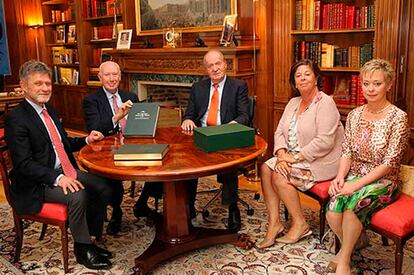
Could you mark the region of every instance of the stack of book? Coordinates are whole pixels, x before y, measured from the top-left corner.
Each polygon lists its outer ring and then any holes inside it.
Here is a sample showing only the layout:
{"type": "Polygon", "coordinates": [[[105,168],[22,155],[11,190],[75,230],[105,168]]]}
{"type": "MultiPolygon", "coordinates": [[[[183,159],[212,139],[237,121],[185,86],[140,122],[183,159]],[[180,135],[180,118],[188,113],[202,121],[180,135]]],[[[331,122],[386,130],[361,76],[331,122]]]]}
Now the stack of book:
{"type": "Polygon", "coordinates": [[[124,144],[118,149],[114,151],[114,161],[116,166],[157,166],[162,165],[162,160],[169,150],[169,144],[124,144]]]}

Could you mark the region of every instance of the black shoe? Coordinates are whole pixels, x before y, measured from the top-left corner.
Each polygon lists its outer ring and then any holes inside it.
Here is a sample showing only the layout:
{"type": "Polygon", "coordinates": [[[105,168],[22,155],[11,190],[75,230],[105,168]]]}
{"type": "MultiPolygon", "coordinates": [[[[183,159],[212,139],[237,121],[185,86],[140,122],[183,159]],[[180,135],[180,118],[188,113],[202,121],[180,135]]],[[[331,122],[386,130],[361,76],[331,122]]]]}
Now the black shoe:
{"type": "Polygon", "coordinates": [[[112,235],[116,235],[120,231],[122,219],[122,211],[121,209],[117,209],[113,211],[113,214],[111,219],[107,227],[107,234],[112,235]]]}
{"type": "Polygon", "coordinates": [[[114,258],[113,257],[113,256],[111,252],[107,250],[97,246],[95,244],[91,244],[93,245],[93,247],[98,254],[99,255],[108,259],[114,258]]]}
{"type": "Polygon", "coordinates": [[[229,230],[234,233],[239,231],[241,227],[241,221],[240,212],[238,207],[237,204],[231,204],[229,207],[228,225],[227,225],[229,230]]]}
{"type": "Polygon", "coordinates": [[[133,209],[134,215],[136,218],[145,217],[154,217],[158,214],[157,213],[156,211],[151,209],[145,204],[140,204],[136,203],[133,209]]]}
{"type": "Polygon", "coordinates": [[[105,257],[100,256],[98,253],[94,248],[95,247],[91,244],[87,244],[75,243],[74,247],[74,251],[76,259],[76,261],[80,264],[81,264],[90,269],[100,270],[101,269],[109,269],[112,265],[110,261],[105,257]]]}

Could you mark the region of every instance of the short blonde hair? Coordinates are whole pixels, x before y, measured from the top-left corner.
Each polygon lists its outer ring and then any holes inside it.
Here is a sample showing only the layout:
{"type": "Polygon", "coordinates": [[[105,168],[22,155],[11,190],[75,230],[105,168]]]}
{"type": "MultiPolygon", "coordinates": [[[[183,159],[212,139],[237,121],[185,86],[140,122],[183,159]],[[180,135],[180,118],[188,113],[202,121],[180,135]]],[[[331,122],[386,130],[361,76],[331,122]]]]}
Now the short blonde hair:
{"type": "Polygon", "coordinates": [[[373,59],[367,62],[366,62],[360,70],[360,75],[362,78],[367,75],[370,74],[374,73],[375,71],[379,71],[383,72],[387,82],[391,82],[395,77],[395,71],[389,61],[382,59],[373,59]]]}

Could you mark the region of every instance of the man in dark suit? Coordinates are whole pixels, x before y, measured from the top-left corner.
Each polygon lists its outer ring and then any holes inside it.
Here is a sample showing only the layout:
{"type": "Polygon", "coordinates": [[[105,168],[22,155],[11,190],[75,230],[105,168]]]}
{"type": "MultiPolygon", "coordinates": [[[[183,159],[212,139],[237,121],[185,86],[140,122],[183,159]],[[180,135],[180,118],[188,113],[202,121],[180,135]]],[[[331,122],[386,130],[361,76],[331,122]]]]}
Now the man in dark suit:
{"type": "Polygon", "coordinates": [[[91,234],[99,238],[102,233],[102,229],[105,209],[111,197],[112,187],[103,179],[79,170],[72,152],[77,151],[88,143],[103,139],[101,132],[93,131],[85,138],[72,138],[68,137],[54,109],[47,104],[52,94],[51,71],[43,62],[31,60],[23,64],[20,69],[20,85],[25,95],[25,100],[8,114],[5,123],[5,137],[10,150],[13,167],[10,173],[12,198],[17,212],[21,214],[35,214],[40,211],[44,202],[62,203],[67,205],[69,226],[75,242],[74,249],[77,262],[91,269],[103,269],[110,268],[111,264],[109,260],[112,256],[110,252],[94,245],[91,240],[91,234]]]}
{"type": "MultiPolygon", "coordinates": [[[[138,96],[131,92],[123,91],[119,90],[119,86],[121,79],[121,71],[119,65],[112,61],[107,61],[100,64],[98,76],[103,86],[98,89],[95,93],[88,95],[84,98],[83,104],[86,126],[89,131],[96,130],[101,132],[106,136],[116,134],[122,132],[125,128],[128,111],[134,103],[138,102],[138,96]]],[[[122,182],[113,180],[112,183],[116,191],[115,192],[111,204],[113,208],[113,214],[107,228],[107,233],[113,235],[119,233],[122,219],[122,211],[120,206],[123,198],[124,191],[122,182]]],[[[141,195],[134,207],[134,215],[137,217],[150,215],[151,211],[147,205],[147,201],[149,196],[152,183],[148,185],[144,185],[141,195]]]]}
{"type": "MultiPolygon", "coordinates": [[[[248,106],[248,89],[245,82],[237,79],[226,77],[227,64],[222,53],[218,50],[210,50],[204,57],[204,64],[210,79],[203,80],[193,85],[187,109],[183,119],[182,130],[191,132],[194,128],[231,123],[239,123],[247,125],[249,123],[248,106]]],[[[223,187],[222,200],[223,204],[229,205],[229,211],[228,228],[233,231],[238,231],[241,226],[240,212],[237,205],[238,193],[238,182],[237,171],[231,171],[218,175],[218,181],[223,183],[223,187]]],[[[194,203],[197,184],[189,184],[190,192],[190,203],[194,203]]]]}

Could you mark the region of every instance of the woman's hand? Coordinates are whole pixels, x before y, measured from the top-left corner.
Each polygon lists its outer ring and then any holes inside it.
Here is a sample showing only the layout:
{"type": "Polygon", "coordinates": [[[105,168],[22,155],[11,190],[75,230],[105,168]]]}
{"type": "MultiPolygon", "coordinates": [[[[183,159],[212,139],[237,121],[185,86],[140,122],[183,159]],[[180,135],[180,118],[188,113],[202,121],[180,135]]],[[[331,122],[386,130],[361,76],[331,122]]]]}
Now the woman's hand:
{"type": "Polygon", "coordinates": [[[289,153],[283,153],[285,154],[281,154],[281,156],[279,158],[280,161],[284,161],[288,163],[295,163],[296,161],[293,156],[294,155],[292,155],[289,153]]]}
{"type": "Polygon", "coordinates": [[[274,168],[274,170],[282,175],[286,178],[287,178],[291,171],[291,168],[288,163],[284,160],[278,160],[274,168]]]}
{"type": "Polygon", "coordinates": [[[335,178],[335,179],[331,181],[331,184],[329,188],[328,192],[330,196],[334,196],[338,194],[343,187],[345,182],[344,183],[344,178],[335,178]]]}
{"type": "Polygon", "coordinates": [[[339,195],[350,195],[355,192],[361,189],[363,186],[360,185],[358,181],[353,181],[355,182],[348,182],[343,186],[338,194],[339,195]]]}

